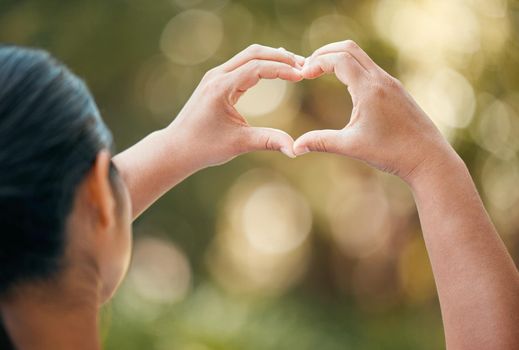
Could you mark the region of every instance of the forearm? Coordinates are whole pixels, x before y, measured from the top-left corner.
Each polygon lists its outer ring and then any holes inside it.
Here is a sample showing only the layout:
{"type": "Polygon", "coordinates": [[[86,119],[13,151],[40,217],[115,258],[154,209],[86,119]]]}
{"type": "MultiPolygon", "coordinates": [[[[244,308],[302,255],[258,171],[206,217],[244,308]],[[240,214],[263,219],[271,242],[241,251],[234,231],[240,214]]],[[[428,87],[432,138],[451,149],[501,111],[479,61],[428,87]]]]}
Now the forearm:
{"type": "Polygon", "coordinates": [[[433,168],[425,169],[411,184],[418,210],[425,240],[436,281],[444,323],[447,346],[450,349],[505,349],[519,348],[519,333],[517,329],[519,322],[519,275],[513,262],[487,214],[468,171],[461,159],[455,155],[449,155],[447,159],[433,168]]]}
{"type": "Polygon", "coordinates": [[[341,154],[364,161],[377,168],[401,176],[410,184],[416,201],[426,243],[438,290],[445,328],[448,349],[519,349],[519,276],[512,260],[489,219],[466,167],[446,142],[431,120],[406,91],[401,83],[382,70],[358,45],[351,41],[344,41],[323,46],[306,59],[302,72],[304,78],[313,79],[325,73],[333,73],[346,85],[352,97],[353,111],[349,122],[342,130],[314,130],[303,135],[295,141],[294,150],[297,156],[308,151],[321,151],[341,154]]]}
{"type": "Polygon", "coordinates": [[[201,168],[196,159],[196,150],[191,140],[184,140],[185,136],[173,123],[167,128],[152,133],[136,144],[115,156],[113,160],[127,186],[131,196],[133,219],[138,216],[166,192],[186,178],[201,168]]]}

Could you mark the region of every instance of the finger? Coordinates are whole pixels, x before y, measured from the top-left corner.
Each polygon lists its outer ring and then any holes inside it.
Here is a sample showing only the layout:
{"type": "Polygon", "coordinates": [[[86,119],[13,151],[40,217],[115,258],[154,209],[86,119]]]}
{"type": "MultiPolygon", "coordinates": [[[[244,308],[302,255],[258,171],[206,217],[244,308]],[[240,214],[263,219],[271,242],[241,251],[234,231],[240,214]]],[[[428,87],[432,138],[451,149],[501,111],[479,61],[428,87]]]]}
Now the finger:
{"type": "Polygon", "coordinates": [[[246,127],[243,135],[243,139],[245,152],[270,150],[273,151],[279,151],[291,158],[295,158],[295,155],[293,151],[293,145],[294,141],[292,137],[285,132],[277,129],[258,127],[246,127]]]}
{"type": "Polygon", "coordinates": [[[294,55],[296,62],[296,66],[302,67],[305,64],[306,58],[300,55],[294,54],[286,50],[285,48],[281,47],[280,46],[279,50],[283,50],[290,53],[294,55]]]}
{"type": "Polygon", "coordinates": [[[300,55],[296,55],[296,59],[300,66],[304,66],[306,59],[306,58],[300,55]]]}
{"type": "Polygon", "coordinates": [[[326,54],[334,53],[339,52],[348,52],[360,63],[362,67],[368,71],[376,70],[381,68],[357,45],[354,41],[350,40],[345,41],[337,42],[326,45],[320,48],[313,53],[311,57],[314,57],[326,54]]]}
{"type": "Polygon", "coordinates": [[[334,53],[317,56],[307,61],[300,74],[306,79],[314,79],[324,74],[335,73],[338,79],[345,84],[355,89],[361,82],[365,80],[367,73],[357,60],[352,55],[347,52],[342,52],[338,53],[334,53]]]}
{"type": "Polygon", "coordinates": [[[325,152],[342,154],[341,145],[341,130],[315,130],[306,133],[301,136],[294,142],[293,148],[295,156],[299,156],[309,152],[325,152]]]}
{"type": "Polygon", "coordinates": [[[306,59],[302,56],[294,54],[286,50],[285,48],[281,47],[277,49],[280,50],[290,53],[288,54],[290,54],[294,55],[295,63],[294,67],[301,69],[304,64],[305,60],[306,59]]]}
{"type": "Polygon", "coordinates": [[[227,75],[230,81],[234,91],[237,91],[241,93],[249,89],[258,83],[260,79],[281,79],[296,82],[302,80],[301,71],[287,64],[273,61],[261,60],[252,60],[227,75]]]}
{"type": "Polygon", "coordinates": [[[261,60],[268,60],[281,62],[295,67],[297,63],[297,59],[294,54],[283,49],[283,50],[257,44],[253,44],[233,57],[221,66],[225,72],[229,72],[234,70],[252,60],[258,59],[261,60]]]}

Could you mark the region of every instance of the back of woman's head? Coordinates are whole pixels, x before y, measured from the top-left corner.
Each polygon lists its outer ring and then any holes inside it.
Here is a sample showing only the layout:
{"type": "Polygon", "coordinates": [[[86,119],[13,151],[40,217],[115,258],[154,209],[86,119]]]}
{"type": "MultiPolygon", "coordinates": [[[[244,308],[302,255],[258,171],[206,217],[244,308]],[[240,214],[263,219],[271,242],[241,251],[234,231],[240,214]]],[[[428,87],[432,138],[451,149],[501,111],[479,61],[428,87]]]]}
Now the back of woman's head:
{"type": "Polygon", "coordinates": [[[59,270],[65,247],[65,226],[67,217],[71,210],[76,189],[93,164],[99,151],[111,147],[111,135],[101,120],[94,102],[85,84],[65,67],[44,51],[10,46],[0,46],[0,296],[22,283],[50,278],[59,270]]]}

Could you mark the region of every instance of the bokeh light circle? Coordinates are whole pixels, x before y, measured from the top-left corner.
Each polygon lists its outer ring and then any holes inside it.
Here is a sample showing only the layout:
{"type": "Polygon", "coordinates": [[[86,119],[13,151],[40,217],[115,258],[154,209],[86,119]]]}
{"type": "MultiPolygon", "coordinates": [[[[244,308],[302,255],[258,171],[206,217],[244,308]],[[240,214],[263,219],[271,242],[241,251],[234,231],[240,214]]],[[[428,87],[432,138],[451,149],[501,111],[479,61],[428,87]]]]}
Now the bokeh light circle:
{"type": "Polygon", "coordinates": [[[250,118],[259,117],[274,111],[283,103],[287,94],[288,84],[286,81],[271,79],[273,80],[262,80],[255,86],[249,90],[241,97],[236,106],[237,110],[244,115],[250,118]]]}
{"type": "Polygon", "coordinates": [[[213,276],[220,285],[233,292],[245,293],[251,295],[269,295],[281,293],[300,279],[309,263],[309,238],[312,222],[312,213],[306,200],[280,177],[271,171],[256,169],[243,174],[232,187],[225,201],[224,211],[221,213],[216,236],[208,255],[209,268],[213,276]]]}
{"type": "Polygon", "coordinates": [[[294,249],[304,241],[310,231],[312,222],[310,208],[304,199],[299,194],[289,187],[285,185],[275,184],[266,184],[256,189],[247,200],[243,208],[242,219],[243,230],[250,244],[261,252],[277,254],[278,253],[285,253],[294,249]]]}
{"type": "Polygon", "coordinates": [[[453,129],[466,128],[470,123],[474,115],[476,104],[475,94],[472,86],[465,77],[455,70],[446,67],[437,70],[416,72],[403,78],[404,84],[409,90],[418,103],[446,136],[449,136],[449,132],[453,129]]]}
{"type": "Polygon", "coordinates": [[[170,20],[165,27],[160,38],[160,47],[163,52],[172,62],[183,65],[196,65],[205,61],[214,55],[222,43],[224,33],[223,24],[220,18],[212,12],[203,10],[193,10],[195,9],[182,12],[170,20]]]}
{"type": "Polygon", "coordinates": [[[360,187],[356,192],[338,194],[330,199],[328,214],[332,236],[335,241],[343,253],[351,257],[363,257],[367,256],[381,248],[387,240],[391,232],[391,222],[389,219],[389,207],[388,202],[380,186],[374,186],[370,189],[366,188],[364,193],[360,187]]]}
{"type": "Polygon", "coordinates": [[[128,274],[128,280],[134,292],[140,297],[148,301],[158,303],[171,303],[179,301],[183,299],[189,291],[191,284],[191,270],[187,259],[181,250],[172,243],[168,241],[156,238],[147,237],[141,239],[136,242],[134,250],[131,269],[128,274]]]}

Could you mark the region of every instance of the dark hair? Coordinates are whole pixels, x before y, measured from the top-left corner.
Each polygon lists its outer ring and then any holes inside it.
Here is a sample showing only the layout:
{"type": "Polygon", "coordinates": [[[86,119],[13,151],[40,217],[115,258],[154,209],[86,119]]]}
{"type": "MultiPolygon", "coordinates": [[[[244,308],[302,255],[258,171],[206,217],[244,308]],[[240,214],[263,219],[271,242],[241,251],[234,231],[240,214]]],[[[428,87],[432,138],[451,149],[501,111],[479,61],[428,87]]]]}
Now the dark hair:
{"type": "MultiPolygon", "coordinates": [[[[112,149],[112,136],[103,122],[93,99],[85,83],[45,51],[5,45],[0,45],[0,297],[17,285],[29,281],[47,279],[59,271],[65,247],[65,224],[72,205],[77,187],[92,166],[100,149],[112,149]]],[[[1,340],[4,330],[0,330],[0,348],[4,348],[1,340]]]]}

